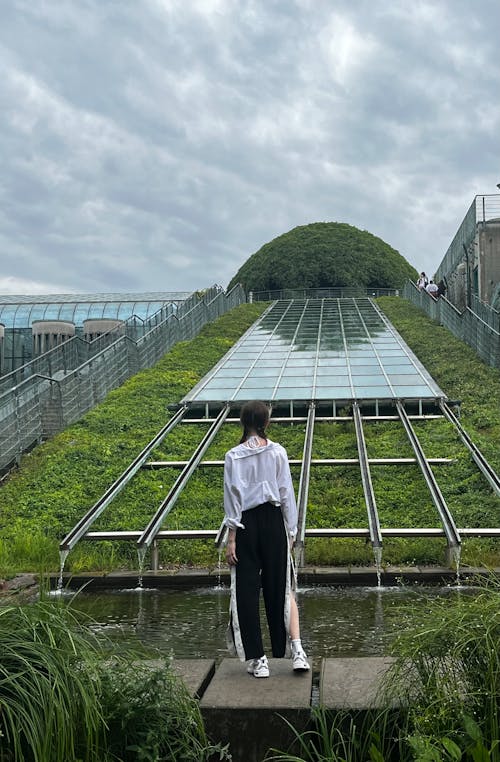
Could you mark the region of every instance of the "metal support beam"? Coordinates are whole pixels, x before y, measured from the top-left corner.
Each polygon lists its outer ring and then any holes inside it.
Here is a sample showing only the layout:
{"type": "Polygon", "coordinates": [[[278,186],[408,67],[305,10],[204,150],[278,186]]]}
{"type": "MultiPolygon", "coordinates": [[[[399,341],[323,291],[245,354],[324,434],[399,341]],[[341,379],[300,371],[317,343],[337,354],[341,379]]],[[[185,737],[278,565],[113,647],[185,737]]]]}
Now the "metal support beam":
{"type": "MultiPolygon", "coordinates": [[[[305,423],[307,420],[307,416],[291,415],[286,417],[278,416],[272,418],[272,423],[305,423]]],[[[316,422],[347,422],[353,420],[352,416],[340,416],[334,415],[330,416],[320,415],[316,415],[316,422]]],[[[442,419],[444,415],[438,414],[408,414],[409,420],[427,420],[442,419]]],[[[373,420],[380,421],[397,421],[400,419],[395,415],[367,415],[363,417],[365,421],[373,420]]],[[[208,424],[212,419],[207,416],[200,418],[184,418],[183,424],[208,424]]],[[[232,424],[239,424],[239,418],[228,418],[226,422],[232,424]]],[[[347,401],[340,406],[350,405],[352,401],[347,401]]],[[[332,400],[332,405],[336,404],[335,400],[332,400]]],[[[294,401],[291,401],[292,406],[294,401]]]]}
{"type": "Polygon", "coordinates": [[[312,402],[309,407],[304,443],[301,472],[299,485],[298,498],[298,530],[295,548],[296,566],[303,565],[305,560],[304,555],[304,537],[307,513],[307,506],[310,476],[312,446],[314,429],[315,413],[315,406],[312,402]]]}
{"type": "Polygon", "coordinates": [[[182,406],[148,444],[137,457],[80,520],[62,541],[59,547],[61,551],[69,551],[85,535],[89,528],[109,504],[129,482],[150,456],[151,452],[160,444],[170,431],[180,422],[187,411],[187,406],[182,406]]]}
{"type": "Polygon", "coordinates": [[[382,548],[382,539],[375,497],[372,484],[366,446],[363,429],[361,413],[358,402],[353,402],[353,414],[356,432],[359,461],[363,487],[368,515],[370,538],[374,550],[382,548]]]}
{"type": "MultiPolygon", "coordinates": [[[[337,465],[342,466],[359,464],[359,458],[342,458],[338,459],[310,459],[311,466],[326,466],[337,465]]],[[[369,465],[409,465],[418,463],[416,458],[368,458],[369,465]]],[[[182,460],[176,460],[174,461],[150,461],[144,464],[142,468],[152,470],[166,468],[182,468],[190,461],[182,460]]],[[[222,467],[224,464],[224,460],[215,460],[213,461],[202,461],[198,464],[200,468],[222,467]]],[[[447,464],[455,462],[457,459],[445,458],[429,458],[428,462],[432,464],[447,464]]],[[[302,466],[303,459],[289,459],[289,466],[302,466]]]]}
{"type": "MultiPolygon", "coordinates": [[[[222,545],[226,527],[222,524],[219,529],[189,530],[160,530],[155,537],[155,541],[166,540],[191,539],[202,539],[213,540],[218,548],[222,545]]],[[[334,528],[309,528],[305,530],[305,537],[357,538],[370,539],[370,532],[368,528],[334,528]]],[[[426,528],[394,528],[381,528],[382,537],[428,537],[446,538],[445,532],[442,527],[426,528]]],[[[141,530],[130,530],[118,531],[100,531],[88,532],[82,539],[92,541],[113,540],[128,541],[137,541],[142,534],[141,530]]],[[[460,535],[464,537],[485,537],[500,538],[500,528],[496,527],[476,528],[459,528],[460,535]]]]}
{"type": "Polygon", "coordinates": [[[440,407],[444,415],[455,427],[462,441],[470,452],[474,461],[487,480],[490,484],[496,494],[500,496],[500,477],[495,471],[471,439],[449,406],[444,401],[440,401],[440,407]]]}
{"type": "Polygon", "coordinates": [[[453,552],[459,549],[461,542],[460,536],[448,507],[438,485],[418,439],[411,425],[403,405],[401,401],[397,399],[396,404],[397,411],[415,454],[434,503],[437,509],[442,522],[449,549],[453,552]]]}
{"type": "Polygon", "coordinates": [[[158,509],[137,541],[138,549],[145,551],[152,543],[166,517],[174,505],[189,479],[195,470],[212,441],[223,424],[230,410],[230,406],[226,405],[221,411],[219,415],[201,441],[187,465],[184,468],[158,509]]]}

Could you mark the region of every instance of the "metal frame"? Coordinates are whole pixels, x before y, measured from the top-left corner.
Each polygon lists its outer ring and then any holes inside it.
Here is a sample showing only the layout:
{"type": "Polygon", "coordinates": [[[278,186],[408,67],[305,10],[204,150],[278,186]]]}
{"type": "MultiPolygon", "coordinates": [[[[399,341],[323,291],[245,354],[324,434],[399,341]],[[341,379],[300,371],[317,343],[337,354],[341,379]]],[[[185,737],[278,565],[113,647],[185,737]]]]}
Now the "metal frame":
{"type": "Polygon", "coordinates": [[[406,412],[400,400],[396,400],[396,407],[415,454],[434,503],[439,513],[443,526],[447,541],[449,553],[453,554],[459,550],[461,543],[461,538],[445,500],[443,496],[417,437],[406,414],[406,412]]]}
{"type": "Polygon", "coordinates": [[[371,544],[375,551],[381,551],[382,547],[382,538],[375,496],[372,484],[366,446],[363,429],[361,413],[358,402],[353,402],[353,410],[357,441],[360,470],[368,515],[369,533],[371,544]]]}
{"type": "MultiPolygon", "coordinates": [[[[455,425],[466,446],[472,446],[476,455],[475,461],[480,468],[486,461],[454,417],[446,414],[448,407],[441,403],[442,414],[411,415],[406,412],[402,400],[396,403],[397,415],[364,416],[359,402],[352,402],[353,416],[317,416],[315,403],[310,404],[307,416],[276,417],[272,420],[283,424],[306,423],[306,429],[302,459],[289,459],[290,466],[301,467],[298,495],[299,518],[296,557],[303,564],[305,541],[310,538],[352,538],[370,540],[376,557],[381,555],[383,539],[394,537],[430,537],[446,539],[452,557],[459,550],[461,537],[485,537],[500,538],[500,527],[470,527],[457,530],[449,511],[432,474],[430,465],[445,465],[455,461],[449,458],[426,458],[409,420],[448,419],[455,425]],[[370,467],[381,465],[420,465],[444,526],[428,528],[380,527],[374,492],[371,482],[370,467]],[[360,467],[367,509],[368,527],[352,527],[306,528],[308,491],[312,467],[347,466],[360,467]],[[368,458],[363,429],[363,422],[378,420],[402,421],[416,457],[394,458],[368,458]],[[359,458],[311,458],[315,423],[324,421],[354,421],[359,458]]],[[[182,406],[166,425],[67,536],[60,546],[61,551],[66,553],[81,539],[93,541],[112,540],[134,541],[142,555],[152,545],[152,567],[156,570],[158,566],[157,545],[159,541],[177,539],[201,539],[213,541],[219,549],[224,542],[227,530],[223,523],[216,529],[191,530],[187,529],[169,530],[160,528],[167,517],[188,480],[197,468],[222,468],[224,460],[202,460],[203,455],[224,423],[236,423],[240,419],[230,416],[230,404],[222,407],[215,418],[189,418],[187,406],[182,406]],[[119,531],[89,531],[90,526],[139,469],[156,469],[173,468],[182,470],[174,485],[145,530],[119,531]],[[151,452],[178,423],[198,423],[209,424],[210,428],[189,460],[170,461],[148,461],[151,452]]],[[[493,476],[488,480],[493,487],[498,477],[489,465],[493,476]]]]}
{"type": "Polygon", "coordinates": [[[488,481],[496,494],[500,496],[500,477],[494,470],[476,445],[472,441],[470,437],[464,429],[450,407],[444,401],[440,401],[440,407],[445,417],[455,426],[462,441],[470,452],[476,464],[488,481]]]}
{"type": "Polygon", "coordinates": [[[307,504],[309,489],[311,462],[312,446],[315,416],[315,405],[311,402],[309,410],[306,427],[299,485],[297,506],[298,508],[298,525],[296,547],[295,553],[297,565],[304,562],[304,546],[305,528],[307,513],[307,504]]]}
{"type": "Polygon", "coordinates": [[[155,538],[164,520],[173,507],[184,487],[219,430],[224,422],[230,410],[229,404],[221,410],[219,415],[201,441],[187,465],[184,467],[181,473],[154,515],[140,536],[137,541],[138,550],[143,550],[148,548],[155,538]]]}
{"type": "Polygon", "coordinates": [[[83,537],[93,523],[102,513],[109,504],[121,491],[144,464],[152,451],[158,446],[172,429],[176,426],[186,413],[187,407],[183,406],[177,412],[148,444],[136,458],[74,527],[63,540],[59,547],[61,552],[68,551],[83,537]]]}

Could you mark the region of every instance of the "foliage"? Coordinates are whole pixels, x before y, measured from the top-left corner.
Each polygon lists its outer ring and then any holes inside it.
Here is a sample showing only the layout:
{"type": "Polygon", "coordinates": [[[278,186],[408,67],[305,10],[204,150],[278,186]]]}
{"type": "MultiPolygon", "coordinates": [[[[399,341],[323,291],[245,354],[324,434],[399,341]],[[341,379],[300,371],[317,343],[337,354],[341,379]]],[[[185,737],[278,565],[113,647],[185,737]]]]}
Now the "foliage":
{"type": "Polygon", "coordinates": [[[65,607],[42,602],[26,606],[7,606],[0,609],[0,759],[10,762],[32,761],[37,762],[70,762],[78,759],[91,760],[98,745],[104,722],[99,703],[99,674],[97,663],[98,646],[89,634],[80,629],[77,615],[65,607]]]}
{"type": "Polygon", "coordinates": [[[146,662],[139,646],[109,658],[109,644],[101,637],[97,638],[90,629],[92,623],[62,601],[42,601],[26,606],[6,606],[0,609],[0,761],[7,762],[126,762],[133,760],[152,762],[202,762],[209,759],[231,759],[225,747],[211,745],[206,736],[198,705],[175,675],[169,663],[146,662]]]}
{"type": "Polygon", "coordinates": [[[500,703],[500,585],[494,580],[472,595],[464,595],[451,602],[438,598],[429,602],[426,610],[420,612],[418,623],[410,610],[398,618],[401,630],[393,645],[393,652],[399,657],[389,680],[389,691],[397,685],[404,704],[409,707],[408,724],[412,748],[417,752],[416,759],[463,759],[500,759],[499,739],[500,703]],[[443,756],[431,756],[431,750],[436,750],[443,756]]]}
{"type": "Polygon", "coordinates": [[[392,652],[397,659],[389,671],[378,697],[378,705],[385,708],[369,710],[365,715],[329,710],[321,706],[313,711],[313,728],[303,733],[294,731],[295,739],[290,751],[273,750],[266,759],[284,762],[500,762],[500,584],[497,580],[482,584],[481,590],[452,599],[430,598],[425,607],[404,604],[393,611],[399,632],[392,644],[392,652]]]}
{"type": "MultiPolygon", "coordinates": [[[[59,568],[58,542],[123,471],[165,423],[169,416],[167,405],[178,402],[222,356],[263,311],[267,305],[261,303],[241,305],[205,327],[194,340],[179,343],[153,368],[140,372],[107,396],[105,401],[72,426],[23,457],[20,469],[12,473],[1,488],[2,506],[0,517],[0,574],[8,575],[24,569],[36,571],[55,570],[59,568]]],[[[119,566],[137,567],[137,556],[130,544],[99,543],[99,547],[81,543],[71,555],[69,562],[74,570],[115,568],[119,566]]],[[[152,501],[163,489],[157,479],[149,501],[138,500],[148,520],[157,506],[152,501]]],[[[137,529],[136,506],[128,502],[127,513],[122,519],[123,528],[137,529]]]]}
{"type": "Polygon", "coordinates": [[[214,759],[222,760],[231,759],[226,747],[210,744],[207,738],[200,711],[197,702],[191,698],[183,684],[177,679],[169,666],[155,666],[150,663],[111,663],[101,676],[101,703],[107,726],[107,752],[110,758],[130,762],[201,762],[214,759]]]}
{"type": "Polygon", "coordinates": [[[417,272],[397,251],[381,239],[368,232],[345,223],[331,222],[318,222],[294,228],[264,245],[245,262],[230,282],[228,289],[240,282],[246,291],[276,290],[290,288],[318,288],[342,286],[346,287],[399,288],[408,278],[415,280],[417,272]]]}
{"type": "MultiPolygon", "coordinates": [[[[23,458],[22,466],[3,485],[0,539],[0,573],[6,574],[22,570],[56,571],[59,567],[58,542],[101,495],[163,425],[167,417],[166,405],[177,402],[202,377],[264,309],[264,304],[243,305],[205,328],[197,339],[177,345],[154,368],[136,375],[75,425],[23,458]]],[[[384,298],[379,301],[389,318],[450,399],[461,399],[461,422],[495,469],[500,470],[500,421],[494,411],[500,409],[500,380],[498,371],[485,366],[472,351],[401,298],[384,298]]],[[[451,457],[454,463],[432,466],[435,476],[458,526],[496,526],[499,502],[449,422],[437,420],[413,423],[427,457],[451,457]]],[[[440,521],[418,466],[372,466],[371,474],[382,527],[437,527],[440,521]]],[[[308,504],[308,527],[366,527],[367,518],[358,465],[312,468],[308,504]]],[[[93,529],[136,530],[145,527],[180,472],[173,467],[155,471],[141,471],[95,522],[93,529]]],[[[222,517],[222,468],[198,469],[167,518],[165,529],[219,528],[222,517]]],[[[66,568],[74,572],[138,567],[134,543],[108,542],[79,543],[69,555],[66,568]]],[[[364,540],[344,538],[310,538],[305,545],[307,564],[342,565],[374,563],[372,549],[364,540]]],[[[388,538],[384,541],[383,564],[443,564],[446,543],[439,538],[388,538]]],[[[317,422],[314,433],[312,458],[358,458],[353,421],[333,423],[317,422]]],[[[412,456],[412,452],[402,426],[395,421],[367,421],[364,427],[368,454],[370,458],[412,456]]],[[[200,565],[215,567],[218,558],[212,541],[185,540],[159,543],[161,566],[200,565]]],[[[177,426],[154,452],[154,460],[187,460],[208,426],[188,423],[177,426]]],[[[465,538],[462,551],[462,563],[498,565],[500,556],[498,539],[465,538]]],[[[302,458],[305,424],[272,424],[269,437],[284,444],[291,459],[302,458]]],[[[221,460],[226,450],[239,440],[239,426],[228,424],[221,429],[204,457],[208,460],[221,460]]],[[[300,468],[294,465],[292,472],[296,491],[299,483],[300,468]]]]}
{"type": "Polygon", "coordinates": [[[282,751],[272,748],[265,758],[266,762],[383,762],[390,759],[401,760],[401,745],[398,738],[397,724],[398,714],[390,710],[372,711],[358,714],[346,711],[330,712],[322,706],[313,707],[311,715],[311,729],[301,733],[297,732],[290,723],[284,720],[292,731],[294,738],[291,751],[282,751]]]}

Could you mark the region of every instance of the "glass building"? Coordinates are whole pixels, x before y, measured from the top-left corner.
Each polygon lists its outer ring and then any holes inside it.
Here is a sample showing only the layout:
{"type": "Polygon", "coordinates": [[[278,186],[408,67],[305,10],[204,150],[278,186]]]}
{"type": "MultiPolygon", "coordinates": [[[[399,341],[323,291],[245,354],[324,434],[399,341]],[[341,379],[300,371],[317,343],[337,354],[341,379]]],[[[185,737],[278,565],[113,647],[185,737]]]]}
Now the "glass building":
{"type": "Polygon", "coordinates": [[[61,294],[28,296],[24,295],[0,295],[0,325],[4,327],[0,332],[0,373],[5,374],[30,361],[41,348],[45,351],[61,341],[67,340],[72,334],[84,336],[84,321],[109,320],[120,321],[141,326],[150,321],[161,321],[182,302],[190,296],[190,292],[152,292],[154,293],[86,294],[61,294]],[[43,330],[43,321],[47,323],[47,331],[43,330]],[[43,334],[44,340],[39,339],[43,334]]]}

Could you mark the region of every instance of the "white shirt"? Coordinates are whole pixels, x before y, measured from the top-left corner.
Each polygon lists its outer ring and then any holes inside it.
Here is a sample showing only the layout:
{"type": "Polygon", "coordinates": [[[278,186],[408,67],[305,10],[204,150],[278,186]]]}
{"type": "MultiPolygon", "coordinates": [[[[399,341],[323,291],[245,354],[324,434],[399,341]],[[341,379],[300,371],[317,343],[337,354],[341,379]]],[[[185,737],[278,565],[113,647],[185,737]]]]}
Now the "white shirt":
{"type": "Polygon", "coordinates": [[[433,295],[438,292],[438,288],[437,284],[433,283],[429,283],[426,289],[429,294],[433,295]]]}
{"type": "Polygon", "coordinates": [[[279,444],[268,439],[266,445],[261,445],[256,437],[251,437],[247,442],[234,447],[226,453],[224,469],[224,495],[225,525],[231,528],[244,528],[242,521],[243,512],[267,502],[280,506],[287,530],[293,538],[297,532],[297,507],[286,450],[279,444]]]}

